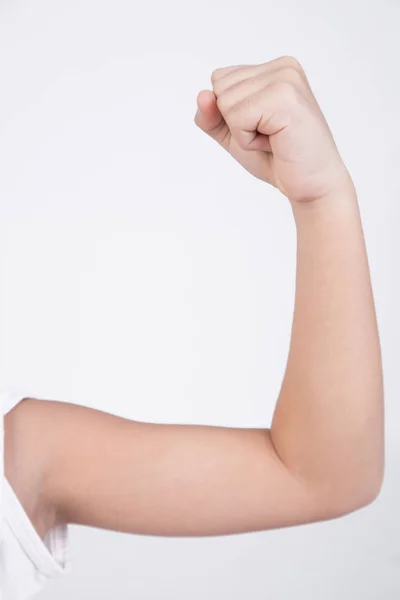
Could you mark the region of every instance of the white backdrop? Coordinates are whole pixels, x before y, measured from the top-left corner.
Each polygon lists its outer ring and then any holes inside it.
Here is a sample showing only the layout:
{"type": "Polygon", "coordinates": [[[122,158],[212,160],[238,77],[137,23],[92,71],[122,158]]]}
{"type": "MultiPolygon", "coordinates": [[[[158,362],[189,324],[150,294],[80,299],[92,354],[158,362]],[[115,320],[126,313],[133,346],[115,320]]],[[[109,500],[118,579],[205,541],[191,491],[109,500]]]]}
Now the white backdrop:
{"type": "Polygon", "coordinates": [[[80,403],[138,420],[241,426],[268,426],[285,367],[293,306],[295,254],[295,231],[288,203],[279,193],[251,177],[193,124],[197,91],[208,87],[211,70],[226,65],[264,62],[284,54],[294,55],[302,62],[358,189],[375,293],[383,349],[387,411],[387,469],[385,485],[379,500],[368,508],[338,521],[279,531],[204,539],[166,539],[125,535],[72,527],[73,573],[55,582],[40,596],[41,600],[80,598],[200,599],[207,598],[389,600],[400,595],[400,531],[399,356],[399,203],[400,3],[395,0],[291,0],[204,0],[200,4],[189,0],[130,2],[122,0],[72,0],[68,2],[0,0],[0,348],[0,385],[25,385],[44,397],[80,403]]]}

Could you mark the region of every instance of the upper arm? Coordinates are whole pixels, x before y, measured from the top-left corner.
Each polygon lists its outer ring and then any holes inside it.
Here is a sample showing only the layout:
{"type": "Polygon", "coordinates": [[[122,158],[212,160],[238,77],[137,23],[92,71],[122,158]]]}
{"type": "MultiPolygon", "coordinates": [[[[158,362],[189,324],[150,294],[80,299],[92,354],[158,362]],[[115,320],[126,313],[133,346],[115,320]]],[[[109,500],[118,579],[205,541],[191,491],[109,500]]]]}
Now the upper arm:
{"type": "Polygon", "coordinates": [[[84,407],[65,403],[35,401],[42,412],[49,438],[48,443],[52,457],[50,482],[52,493],[68,522],[133,533],[180,536],[191,535],[216,535],[260,530],[291,525],[329,517],[324,508],[308,487],[290,474],[276,453],[268,430],[189,425],[174,425],[152,424],[133,421],[84,407]]]}

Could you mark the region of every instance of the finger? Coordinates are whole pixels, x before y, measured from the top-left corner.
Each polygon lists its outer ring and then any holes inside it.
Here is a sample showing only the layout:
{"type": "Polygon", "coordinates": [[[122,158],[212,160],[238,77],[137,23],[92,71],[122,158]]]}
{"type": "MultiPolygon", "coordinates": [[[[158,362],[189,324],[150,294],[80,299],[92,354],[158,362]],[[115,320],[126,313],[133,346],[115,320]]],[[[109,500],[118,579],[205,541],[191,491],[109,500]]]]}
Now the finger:
{"type": "Polygon", "coordinates": [[[237,127],[234,128],[232,127],[231,135],[236,142],[243,150],[250,151],[255,151],[272,152],[269,136],[265,135],[253,130],[249,131],[245,129],[237,127]]]}
{"type": "Polygon", "coordinates": [[[305,82],[301,73],[290,67],[285,67],[278,70],[272,70],[268,69],[260,70],[254,75],[247,78],[242,78],[219,94],[214,91],[217,98],[218,106],[225,119],[229,110],[238,103],[266,88],[281,84],[285,84],[294,88],[299,92],[303,89],[305,82]]]}
{"type": "Polygon", "coordinates": [[[252,132],[252,139],[248,141],[246,139],[245,142],[247,145],[246,150],[251,151],[260,151],[272,153],[272,150],[270,141],[269,136],[258,132],[256,133],[252,132]]]}
{"type": "Polygon", "coordinates": [[[249,66],[237,67],[230,69],[222,69],[222,71],[227,71],[225,74],[221,75],[217,72],[221,69],[216,70],[218,75],[214,76],[215,70],[212,77],[213,83],[213,90],[217,97],[234,85],[257,75],[267,70],[266,65],[251,65],[249,66]]]}
{"type": "Polygon", "coordinates": [[[214,93],[208,90],[204,90],[199,93],[197,100],[198,109],[195,118],[196,125],[225,148],[228,149],[231,135],[229,128],[218,107],[216,98],[214,93]]]}
{"type": "Polygon", "coordinates": [[[238,81],[220,94],[221,95],[216,94],[218,108],[226,120],[226,118],[230,110],[238,104],[245,101],[258,92],[263,89],[267,89],[268,86],[274,82],[274,75],[262,72],[254,76],[244,79],[238,81]]]}
{"type": "Polygon", "coordinates": [[[211,75],[211,82],[213,85],[218,81],[224,78],[231,73],[241,70],[251,65],[232,65],[234,66],[224,67],[218,68],[213,71],[211,75]]]}
{"type": "Polygon", "coordinates": [[[221,111],[233,137],[240,147],[246,150],[262,150],[269,151],[273,150],[273,136],[284,129],[288,123],[283,119],[286,112],[281,110],[283,102],[292,101],[289,97],[287,88],[284,88],[284,94],[282,94],[282,86],[274,85],[259,89],[251,95],[246,95],[242,100],[231,106],[229,110],[225,112],[221,108],[221,111]]]}
{"type": "Polygon", "coordinates": [[[301,65],[293,57],[285,56],[264,63],[253,65],[245,65],[221,68],[215,70],[211,77],[213,85],[213,89],[217,96],[237,83],[241,81],[258,75],[262,73],[276,73],[284,69],[292,70],[304,75],[301,65]]]}

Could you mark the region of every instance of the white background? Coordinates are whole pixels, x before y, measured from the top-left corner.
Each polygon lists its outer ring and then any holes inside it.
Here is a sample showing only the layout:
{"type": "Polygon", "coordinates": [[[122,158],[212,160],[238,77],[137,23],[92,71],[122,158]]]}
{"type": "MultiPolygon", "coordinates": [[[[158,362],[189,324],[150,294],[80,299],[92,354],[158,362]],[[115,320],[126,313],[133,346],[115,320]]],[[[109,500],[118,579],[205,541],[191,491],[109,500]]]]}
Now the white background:
{"type": "Polygon", "coordinates": [[[268,426],[285,367],[293,305],[295,232],[287,199],[247,173],[193,125],[197,92],[208,87],[211,70],[221,66],[264,62],[285,54],[294,55],[302,62],[357,186],[367,242],[383,349],[387,411],[387,471],[384,491],[373,506],[338,521],[272,532],[202,539],[160,539],[72,527],[73,573],[49,586],[40,599],[94,598],[99,599],[264,599],[385,600],[400,597],[400,496],[399,391],[399,203],[400,3],[395,0],[282,1],[188,0],[132,2],[117,0],[24,1],[2,0],[0,7],[0,343],[1,385],[25,385],[44,397],[80,403],[138,420],[242,426],[268,426]]]}

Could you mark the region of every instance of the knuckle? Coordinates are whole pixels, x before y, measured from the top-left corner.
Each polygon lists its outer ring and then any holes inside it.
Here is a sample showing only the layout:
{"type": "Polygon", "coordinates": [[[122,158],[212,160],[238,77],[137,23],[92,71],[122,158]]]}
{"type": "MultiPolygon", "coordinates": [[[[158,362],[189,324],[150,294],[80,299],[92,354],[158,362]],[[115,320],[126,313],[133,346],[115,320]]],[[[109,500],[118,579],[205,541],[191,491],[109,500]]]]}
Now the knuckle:
{"type": "Polygon", "coordinates": [[[304,70],[303,69],[299,61],[294,57],[290,55],[289,55],[282,57],[282,61],[287,67],[288,68],[292,69],[300,73],[304,70]]]}
{"type": "Polygon", "coordinates": [[[296,84],[302,81],[302,76],[300,72],[298,70],[288,66],[285,66],[281,71],[280,73],[283,79],[290,82],[296,84]]]}
{"type": "Polygon", "coordinates": [[[211,75],[211,80],[212,84],[214,84],[218,82],[223,76],[226,70],[226,69],[222,67],[223,68],[218,68],[214,70],[213,71],[211,75]]]}

